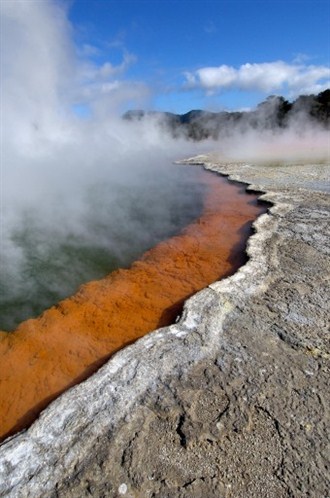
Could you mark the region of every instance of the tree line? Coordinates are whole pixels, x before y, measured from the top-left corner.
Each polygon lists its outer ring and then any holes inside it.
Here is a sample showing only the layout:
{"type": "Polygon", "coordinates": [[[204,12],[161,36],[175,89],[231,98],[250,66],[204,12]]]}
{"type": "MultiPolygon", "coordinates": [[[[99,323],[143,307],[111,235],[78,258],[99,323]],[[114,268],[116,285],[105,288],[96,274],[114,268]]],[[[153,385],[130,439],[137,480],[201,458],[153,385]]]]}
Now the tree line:
{"type": "Polygon", "coordinates": [[[293,125],[303,128],[307,125],[317,125],[329,130],[330,126],[330,88],[316,95],[302,95],[292,102],[290,102],[281,96],[272,95],[258,105],[255,110],[230,112],[225,111],[215,112],[200,110],[193,110],[183,114],[177,114],[165,112],[147,112],[140,110],[126,112],[123,118],[129,120],[139,120],[146,119],[151,116],[158,118],[161,126],[174,137],[185,135],[189,139],[198,141],[208,138],[217,139],[221,136],[229,135],[234,131],[243,131],[247,129],[264,130],[281,130],[293,125]]]}

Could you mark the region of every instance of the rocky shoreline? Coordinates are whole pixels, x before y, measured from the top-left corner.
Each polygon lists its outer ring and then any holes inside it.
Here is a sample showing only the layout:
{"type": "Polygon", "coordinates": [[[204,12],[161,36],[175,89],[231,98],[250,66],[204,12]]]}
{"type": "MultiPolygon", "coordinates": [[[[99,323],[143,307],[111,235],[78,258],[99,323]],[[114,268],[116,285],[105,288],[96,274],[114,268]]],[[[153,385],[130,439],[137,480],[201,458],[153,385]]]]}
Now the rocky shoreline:
{"type": "Polygon", "coordinates": [[[49,497],[117,496],[162,498],[191,497],[303,497],[324,498],[328,496],[329,434],[329,345],[328,341],[330,242],[329,225],[329,165],[275,165],[220,164],[215,157],[205,156],[185,161],[192,164],[203,163],[207,168],[249,185],[249,189],[265,192],[260,198],[274,205],[254,223],[255,233],[248,241],[249,262],[231,277],[211,285],[187,301],[180,321],[145,337],[118,353],[91,378],[67,392],[50,405],[30,429],[8,440],[0,448],[0,496],[49,497]]]}
{"type": "Polygon", "coordinates": [[[241,184],[233,185],[221,176],[198,167],[196,172],[190,167],[175,166],[187,179],[199,172],[199,182],[204,185],[203,208],[201,214],[177,234],[160,242],[143,254],[128,268],[115,271],[98,280],[85,283],[71,296],[45,311],[39,317],[22,322],[15,331],[0,338],[0,442],[31,425],[41,412],[62,393],[91,376],[119,350],[154,330],[171,325],[181,313],[184,301],[217,280],[233,274],[246,261],[244,250],[251,231],[252,223],[267,207],[258,203],[256,194],[247,194],[241,184]]]}

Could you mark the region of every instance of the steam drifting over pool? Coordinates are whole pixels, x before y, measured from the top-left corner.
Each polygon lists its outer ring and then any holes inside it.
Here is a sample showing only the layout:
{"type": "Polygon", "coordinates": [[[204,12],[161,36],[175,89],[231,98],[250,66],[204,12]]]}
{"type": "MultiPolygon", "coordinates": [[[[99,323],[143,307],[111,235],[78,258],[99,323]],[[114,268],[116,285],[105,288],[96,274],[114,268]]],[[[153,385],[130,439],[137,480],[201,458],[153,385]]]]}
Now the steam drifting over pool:
{"type": "Polygon", "coordinates": [[[73,31],[64,4],[49,0],[34,2],[19,1],[1,3],[2,33],[1,59],[2,117],[1,142],[1,278],[0,289],[4,306],[8,312],[5,326],[10,329],[16,321],[11,312],[18,307],[23,317],[37,312],[52,301],[73,291],[73,287],[92,277],[84,265],[95,251],[91,263],[96,278],[105,268],[111,269],[113,264],[125,264],[156,241],[194,217],[189,201],[191,191],[179,181],[177,170],[170,166],[172,160],[211,150],[220,151],[219,155],[225,159],[254,160],[284,160],[323,159],[329,156],[328,134],[324,130],[313,128],[299,115],[287,130],[258,132],[248,127],[234,127],[223,134],[218,141],[206,141],[197,145],[187,141],[183,134],[174,139],[160,126],[158,116],[137,122],[123,121],[120,116],[125,109],[148,106],[152,89],[144,83],[124,80],[123,74],[134,58],[125,52],[122,62],[116,65],[108,63],[98,66],[85,55],[78,53],[73,40],[73,31]],[[27,301],[36,294],[41,297],[40,308],[34,309],[27,301]]]}

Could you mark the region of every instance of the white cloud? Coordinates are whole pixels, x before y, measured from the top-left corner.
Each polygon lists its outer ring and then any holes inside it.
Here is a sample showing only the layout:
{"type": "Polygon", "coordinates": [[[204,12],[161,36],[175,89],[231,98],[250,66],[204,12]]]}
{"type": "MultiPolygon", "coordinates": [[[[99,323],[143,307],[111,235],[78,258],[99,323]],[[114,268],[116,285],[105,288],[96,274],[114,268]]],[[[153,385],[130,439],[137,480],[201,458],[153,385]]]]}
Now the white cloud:
{"type": "Polygon", "coordinates": [[[96,118],[100,121],[104,120],[109,120],[113,114],[117,114],[119,109],[121,112],[126,108],[126,104],[129,102],[142,108],[150,96],[150,90],[145,84],[137,82],[129,82],[118,80],[110,80],[112,81],[95,82],[82,86],[80,93],[76,95],[79,96],[79,101],[86,103],[94,116],[96,118]]]}
{"type": "Polygon", "coordinates": [[[205,67],[192,72],[185,73],[186,80],[188,88],[201,87],[209,92],[222,91],[236,89],[248,91],[261,91],[267,93],[281,90],[287,88],[290,95],[296,95],[304,93],[311,93],[321,91],[330,86],[330,68],[326,66],[320,66],[299,64],[295,63],[291,64],[281,61],[275,61],[264,63],[246,63],[237,68],[232,66],[224,65],[216,67],[205,67]]]}
{"type": "Polygon", "coordinates": [[[82,74],[85,80],[102,80],[112,78],[121,74],[125,73],[130,66],[136,61],[136,57],[134,55],[124,51],[122,62],[118,65],[114,65],[109,61],[104,62],[102,65],[98,65],[90,63],[85,65],[85,69],[82,74]]]}
{"type": "Polygon", "coordinates": [[[4,132],[6,143],[11,143],[14,137],[21,137],[21,144],[34,151],[36,147],[30,147],[36,135],[66,139],[67,133],[62,133],[70,121],[69,117],[77,105],[104,115],[108,113],[119,114],[126,108],[125,98],[129,105],[143,105],[151,92],[144,83],[125,79],[126,72],[136,60],[136,56],[127,51],[123,45],[118,46],[122,53],[122,58],[116,65],[110,59],[104,57],[103,51],[95,46],[87,44],[77,48],[73,42],[73,28],[68,19],[65,3],[54,0],[31,1],[30,0],[0,1],[2,38],[1,53],[1,88],[3,97],[2,115],[6,125],[4,132]],[[102,63],[95,62],[102,57],[102,63]]]}
{"type": "Polygon", "coordinates": [[[311,60],[312,58],[311,56],[304,53],[297,53],[294,58],[293,61],[294,64],[304,64],[311,60]]]}
{"type": "Polygon", "coordinates": [[[101,50],[97,47],[93,45],[89,44],[85,43],[87,44],[83,44],[82,47],[77,50],[78,55],[85,57],[96,56],[101,55],[101,50]]]}
{"type": "Polygon", "coordinates": [[[121,111],[127,102],[143,107],[144,103],[149,97],[151,92],[147,85],[138,81],[128,81],[123,77],[128,69],[137,59],[134,55],[124,51],[123,58],[119,64],[113,65],[109,60],[100,65],[90,62],[86,62],[80,66],[80,84],[76,87],[74,97],[77,102],[87,104],[91,111],[97,114],[99,118],[103,116],[105,117],[111,113],[121,111]]]}

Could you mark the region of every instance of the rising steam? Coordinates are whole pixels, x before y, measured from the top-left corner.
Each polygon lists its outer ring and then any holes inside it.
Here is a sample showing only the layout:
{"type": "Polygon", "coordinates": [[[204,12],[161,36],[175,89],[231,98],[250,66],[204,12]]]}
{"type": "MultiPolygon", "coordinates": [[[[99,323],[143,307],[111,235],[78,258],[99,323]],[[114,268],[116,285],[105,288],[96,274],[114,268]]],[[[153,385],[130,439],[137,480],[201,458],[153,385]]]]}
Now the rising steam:
{"type": "MultiPolygon", "coordinates": [[[[98,68],[76,51],[73,41],[73,30],[63,5],[51,0],[36,2],[17,0],[1,2],[2,37],[1,52],[1,278],[2,312],[8,316],[0,326],[10,328],[18,321],[9,317],[19,309],[22,318],[40,311],[28,303],[29,298],[44,299],[44,306],[71,292],[73,287],[91,276],[79,262],[89,260],[96,276],[106,268],[123,264],[160,238],[176,229],[181,212],[183,225],[193,214],[187,184],[181,185],[181,178],[171,162],[175,159],[219,148],[224,157],[244,159],[269,159],[270,152],[279,159],[278,150],[286,149],[284,159],[300,156],[324,158],[329,152],[325,134],[319,130],[312,135],[309,126],[298,121],[287,131],[275,136],[271,131],[261,134],[248,128],[227,130],[218,140],[194,144],[182,133],[175,138],[165,131],[156,116],[140,121],[124,121],[120,116],[128,101],[134,108],[148,106],[151,90],[141,82],[126,82],[120,78],[125,68],[135,58],[125,53],[122,62],[117,68],[109,62],[98,68]],[[87,111],[83,117],[76,112],[82,106],[87,111]]],[[[196,186],[189,189],[195,192],[196,186]]]]}
{"type": "Polygon", "coordinates": [[[103,275],[115,267],[125,265],[159,240],[174,232],[197,214],[201,208],[201,197],[191,206],[190,198],[200,188],[188,181],[182,186],[182,173],[171,164],[180,155],[191,154],[192,147],[183,138],[178,141],[163,136],[154,122],[142,124],[124,122],[119,115],[124,99],[141,105],[147,94],[145,86],[138,83],[130,86],[114,79],[127,63],[127,58],[118,70],[108,65],[98,68],[75,54],[72,38],[72,30],[63,7],[51,1],[35,2],[1,2],[3,44],[1,83],[2,87],[1,228],[1,279],[0,283],[2,327],[8,329],[14,327],[18,320],[32,316],[62,297],[73,292],[80,283],[103,275]],[[90,117],[78,117],[74,108],[84,98],[90,110],[90,117]]]}

